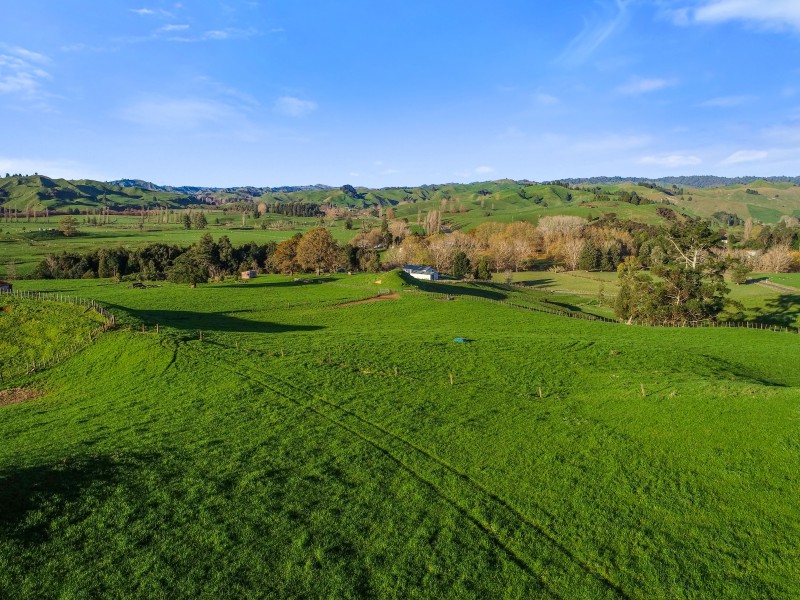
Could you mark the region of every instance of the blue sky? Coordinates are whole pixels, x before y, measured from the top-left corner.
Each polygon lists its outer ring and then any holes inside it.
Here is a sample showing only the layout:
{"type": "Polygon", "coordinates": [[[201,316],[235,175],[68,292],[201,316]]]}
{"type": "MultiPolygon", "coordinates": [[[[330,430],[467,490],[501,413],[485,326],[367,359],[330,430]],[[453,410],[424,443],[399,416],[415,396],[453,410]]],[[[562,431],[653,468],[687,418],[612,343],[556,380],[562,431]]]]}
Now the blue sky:
{"type": "Polygon", "coordinates": [[[540,180],[600,175],[655,177],[682,174],[752,175],[800,175],[800,0],[649,0],[491,1],[466,0],[170,1],[28,0],[5,6],[0,46],[0,171],[95,179],[139,178],[170,185],[295,185],[316,183],[385,186],[508,178],[540,180]]]}

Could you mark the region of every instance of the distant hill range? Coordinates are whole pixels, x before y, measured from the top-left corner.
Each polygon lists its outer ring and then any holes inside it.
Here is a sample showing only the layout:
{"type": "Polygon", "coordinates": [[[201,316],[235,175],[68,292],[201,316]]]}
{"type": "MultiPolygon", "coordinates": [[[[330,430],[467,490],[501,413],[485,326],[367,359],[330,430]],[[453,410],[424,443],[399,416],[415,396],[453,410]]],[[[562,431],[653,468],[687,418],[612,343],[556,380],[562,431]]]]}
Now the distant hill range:
{"type": "MultiPolygon", "coordinates": [[[[758,176],[724,177],[709,175],[692,175],[655,178],[608,176],[601,176],[586,178],[572,178],[545,181],[544,184],[552,184],[561,182],[573,185],[609,185],[644,182],[702,189],[738,185],[745,185],[758,181],[765,181],[771,183],[787,183],[800,185],[800,177],[782,176],[756,177],[758,176]]],[[[137,188],[150,191],[177,192],[186,194],[219,193],[242,193],[257,197],[265,194],[331,190],[336,188],[322,184],[299,186],[261,187],[249,186],[227,187],[171,186],[164,186],[137,179],[121,179],[107,182],[108,185],[125,188],[137,188]]],[[[535,185],[536,181],[524,180],[506,180],[524,186],[535,185]]],[[[416,187],[425,188],[460,185],[455,183],[421,185],[416,187]]],[[[391,188],[375,188],[379,189],[393,189],[391,188]]],[[[474,182],[479,184],[484,182],[474,182]]]]}
{"type": "Polygon", "coordinates": [[[230,187],[226,188],[216,187],[181,186],[162,186],[139,179],[122,179],[105,183],[122,188],[137,188],[150,191],[175,192],[189,194],[216,193],[220,192],[231,193],[244,193],[255,197],[270,193],[288,193],[302,191],[316,191],[334,189],[330,186],[320,184],[305,186],[257,187],[251,186],[230,187]]]}
{"type": "Polygon", "coordinates": [[[560,180],[564,182],[576,185],[599,185],[618,184],[626,182],[645,182],[703,189],[704,188],[723,187],[735,185],[746,185],[758,181],[765,181],[771,183],[788,183],[800,186],[800,177],[779,176],[763,177],[723,177],[708,175],[700,175],[698,176],[680,176],[656,178],[626,177],[615,176],[611,177],[603,176],[587,178],[572,178],[560,180]]]}
{"type": "MultiPolygon", "coordinates": [[[[749,218],[766,223],[776,223],[786,217],[800,218],[800,177],[726,178],[711,176],[688,176],[651,179],[628,177],[575,178],[539,183],[533,181],[504,179],[464,184],[452,183],[402,187],[368,188],[346,185],[339,187],[323,185],[264,187],[247,186],[222,188],[191,186],[165,186],[138,179],[125,179],[108,182],[58,179],[37,175],[9,175],[0,179],[0,205],[5,213],[79,212],[86,213],[107,209],[117,212],[132,212],[160,207],[174,209],[194,205],[221,205],[245,211],[256,204],[300,203],[319,206],[328,205],[358,209],[374,209],[377,215],[384,208],[394,208],[394,215],[418,222],[430,210],[438,210],[460,226],[471,226],[484,220],[534,220],[545,214],[571,214],[589,217],[612,214],[647,222],[658,222],[681,215],[716,219],[720,224],[737,225],[749,218]]],[[[287,214],[306,214],[315,208],[307,206],[287,214]]]]}

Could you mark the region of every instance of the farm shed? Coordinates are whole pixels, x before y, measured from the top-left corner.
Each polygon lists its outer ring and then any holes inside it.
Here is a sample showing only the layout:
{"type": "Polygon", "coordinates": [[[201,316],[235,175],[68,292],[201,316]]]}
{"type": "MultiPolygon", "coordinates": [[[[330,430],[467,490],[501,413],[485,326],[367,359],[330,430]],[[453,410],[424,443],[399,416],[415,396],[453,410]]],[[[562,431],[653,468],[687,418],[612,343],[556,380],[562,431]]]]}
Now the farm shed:
{"type": "Polygon", "coordinates": [[[437,271],[431,267],[427,266],[405,265],[402,270],[416,279],[429,280],[439,280],[439,275],[437,271]]]}
{"type": "Polygon", "coordinates": [[[8,293],[12,292],[13,287],[11,283],[4,281],[0,281],[0,292],[3,292],[8,293]]]}
{"type": "Polygon", "coordinates": [[[245,271],[241,272],[241,278],[246,280],[247,279],[252,279],[257,277],[257,271],[255,270],[247,270],[249,271],[245,271]]]}

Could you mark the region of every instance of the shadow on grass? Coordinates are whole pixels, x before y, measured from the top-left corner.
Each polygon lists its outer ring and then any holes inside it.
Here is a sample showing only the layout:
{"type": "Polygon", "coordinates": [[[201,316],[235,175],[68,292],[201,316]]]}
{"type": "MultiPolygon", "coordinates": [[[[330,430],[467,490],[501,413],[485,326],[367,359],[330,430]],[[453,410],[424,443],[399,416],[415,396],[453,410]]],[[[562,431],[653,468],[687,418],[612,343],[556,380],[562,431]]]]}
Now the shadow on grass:
{"type": "Polygon", "coordinates": [[[567,311],[574,312],[582,312],[583,310],[580,306],[564,301],[558,301],[550,299],[545,300],[546,305],[551,306],[549,305],[555,306],[567,311]]]}
{"type": "Polygon", "coordinates": [[[796,323],[800,320],[800,294],[785,294],[766,301],[764,307],[758,311],[757,321],[767,324],[785,327],[797,327],[796,323]]]}
{"type": "Polygon", "coordinates": [[[110,457],[91,457],[68,462],[0,471],[0,537],[12,537],[27,543],[38,543],[50,536],[49,527],[52,519],[63,513],[65,505],[72,503],[87,494],[97,495],[97,491],[121,481],[125,472],[134,464],[145,464],[151,460],[144,457],[132,457],[124,459],[114,459],[110,457]]]}
{"type": "Polygon", "coordinates": [[[285,288],[298,287],[308,285],[329,283],[335,281],[335,279],[310,277],[298,278],[298,281],[279,281],[275,282],[269,281],[248,280],[247,282],[241,282],[225,284],[216,287],[229,288],[240,288],[244,286],[251,288],[285,288]]]}
{"type": "Polygon", "coordinates": [[[514,283],[530,287],[544,288],[542,287],[554,287],[555,281],[551,278],[540,278],[542,279],[525,280],[521,280],[514,283]]]}
{"type": "MultiPolygon", "coordinates": [[[[137,310],[112,304],[105,305],[119,316],[122,312],[133,321],[150,326],[158,325],[162,327],[170,327],[175,329],[191,331],[201,330],[206,331],[254,333],[282,333],[300,331],[312,331],[324,329],[324,326],[286,324],[240,318],[235,313],[253,314],[249,311],[203,312],[172,310],[137,310]]],[[[127,320],[123,318],[122,325],[127,320]]]]}
{"type": "Polygon", "coordinates": [[[489,283],[471,284],[473,283],[452,284],[419,280],[414,283],[422,290],[428,292],[439,293],[454,296],[468,296],[479,297],[494,300],[505,300],[508,296],[507,291],[497,284],[489,283]]]}

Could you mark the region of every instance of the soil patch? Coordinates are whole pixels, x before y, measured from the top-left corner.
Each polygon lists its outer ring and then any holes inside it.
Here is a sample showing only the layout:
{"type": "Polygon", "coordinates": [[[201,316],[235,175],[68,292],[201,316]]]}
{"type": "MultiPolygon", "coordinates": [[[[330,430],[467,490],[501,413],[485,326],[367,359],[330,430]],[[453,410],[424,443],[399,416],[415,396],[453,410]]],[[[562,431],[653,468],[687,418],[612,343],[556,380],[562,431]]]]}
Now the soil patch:
{"type": "Polygon", "coordinates": [[[368,303],[387,300],[399,300],[401,296],[397,293],[392,293],[378,296],[362,300],[343,303],[338,305],[338,306],[342,307],[368,303]]]}
{"type": "Polygon", "coordinates": [[[19,387],[2,390],[0,390],[0,406],[1,406],[19,403],[41,397],[45,393],[41,390],[33,388],[25,388],[19,387]]]}

